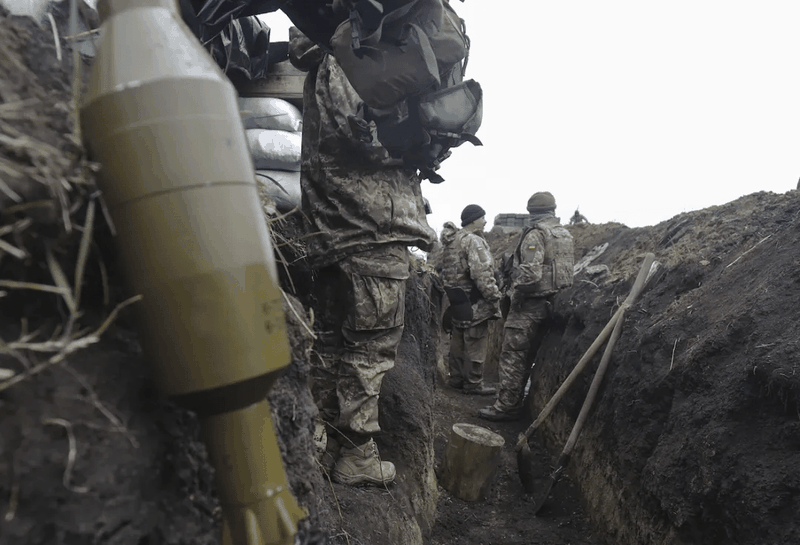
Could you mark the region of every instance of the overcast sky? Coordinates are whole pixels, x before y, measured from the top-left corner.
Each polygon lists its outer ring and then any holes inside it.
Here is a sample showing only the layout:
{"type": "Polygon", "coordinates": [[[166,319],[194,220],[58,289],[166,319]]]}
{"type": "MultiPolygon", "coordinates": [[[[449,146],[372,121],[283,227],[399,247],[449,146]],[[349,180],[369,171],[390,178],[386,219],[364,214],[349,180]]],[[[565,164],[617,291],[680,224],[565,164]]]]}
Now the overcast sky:
{"type": "MultiPolygon", "coordinates": [[[[486,208],[489,227],[497,213],[524,213],[526,200],[534,191],[549,190],[556,196],[559,214],[565,222],[577,208],[592,222],[618,221],[632,227],[653,225],[682,212],[723,204],[760,190],[782,193],[797,187],[800,170],[800,0],[603,0],[521,1],[453,0],[452,4],[465,21],[472,44],[467,76],[480,82],[484,90],[484,122],[478,134],[485,146],[461,145],[439,171],[447,180],[439,186],[424,182],[423,191],[434,207],[428,221],[438,231],[446,220],[458,222],[463,207],[474,202],[486,208]]],[[[289,21],[280,13],[263,17],[273,29],[272,41],[287,40],[289,21]]],[[[45,0],[0,0],[32,9],[45,0]]]]}
{"type": "MultiPolygon", "coordinates": [[[[477,149],[467,143],[456,149],[439,172],[447,179],[442,185],[422,184],[435,212],[427,219],[438,232],[445,221],[458,221],[462,207],[474,202],[486,208],[489,227],[497,213],[524,213],[526,200],[534,191],[549,190],[556,196],[559,216],[566,222],[577,207],[592,222],[618,221],[632,227],[657,224],[679,213],[721,204],[760,190],[782,193],[795,188],[800,177],[800,0],[675,0],[668,2],[629,0],[516,1],[499,4],[485,0],[451,2],[466,23],[472,45],[466,77],[478,80],[484,91],[484,120],[478,135],[485,145],[477,149]]],[[[282,29],[287,23],[268,18],[274,41],[286,39],[282,29]]]]}

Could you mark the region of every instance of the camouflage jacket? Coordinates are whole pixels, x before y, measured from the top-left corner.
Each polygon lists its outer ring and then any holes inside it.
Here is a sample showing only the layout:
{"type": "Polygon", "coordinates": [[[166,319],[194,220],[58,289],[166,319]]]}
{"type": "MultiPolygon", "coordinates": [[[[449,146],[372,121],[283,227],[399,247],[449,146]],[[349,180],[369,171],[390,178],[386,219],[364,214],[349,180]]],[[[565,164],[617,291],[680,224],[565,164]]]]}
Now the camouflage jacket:
{"type": "Polygon", "coordinates": [[[428,256],[428,262],[441,277],[443,265],[444,250],[452,244],[458,231],[458,229],[453,222],[448,221],[444,223],[442,231],[440,235],[440,240],[436,242],[433,249],[428,256]]]}
{"type": "Polygon", "coordinates": [[[308,237],[308,253],[313,265],[318,267],[332,264],[350,255],[388,245],[414,246],[427,251],[435,240],[435,233],[427,223],[419,178],[415,172],[405,168],[395,160],[375,141],[365,143],[353,136],[348,119],[348,115],[356,115],[362,102],[331,55],[321,55],[319,64],[311,68],[305,81],[301,165],[302,208],[312,236],[308,237]]]}
{"type": "Polygon", "coordinates": [[[511,292],[536,297],[548,296],[565,287],[572,285],[574,258],[573,236],[560,223],[557,217],[549,217],[538,222],[522,234],[514,255],[514,267],[511,277],[511,292]]]}
{"type": "Polygon", "coordinates": [[[473,319],[469,324],[459,324],[454,320],[455,327],[464,327],[477,324],[487,319],[492,319],[500,316],[499,303],[501,296],[495,277],[494,262],[488,243],[480,234],[476,233],[474,227],[467,226],[456,233],[453,242],[444,250],[443,261],[442,279],[446,287],[460,287],[469,293],[477,290],[480,296],[472,305],[473,319]]]}

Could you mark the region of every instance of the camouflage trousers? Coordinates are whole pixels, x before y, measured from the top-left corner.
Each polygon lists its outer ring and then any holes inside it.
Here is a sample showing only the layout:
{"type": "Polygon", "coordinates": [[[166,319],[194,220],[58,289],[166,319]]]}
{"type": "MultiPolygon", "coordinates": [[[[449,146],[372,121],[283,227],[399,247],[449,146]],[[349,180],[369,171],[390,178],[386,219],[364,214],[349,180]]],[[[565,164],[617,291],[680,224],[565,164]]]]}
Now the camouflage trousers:
{"type": "Polygon", "coordinates": [[[449,371],[449,383],[453,386],[467,389],[480,386],[483,378],[483,368],[488,348],[488,320],[484,320],[478,324],[467,328],[452,327],[450,343],[450,352],[448,361],[449,371]]]}
{"type": "Polygon", "coordinates": [[[531,298],[521,301],[513,301],[504,327],[501,351],[499,358],[499,383],[498,396],[493,408],[501,411],[510,412],[521,408],[524,400],[524,389],[530,375],[531,368],[547,329],[548,310],[549,302],[546,298],[531,298]]]}
{"type": "MultiPolygon", "coordinates": [[[[344,434],[372,435],[380,432],[378,413],[379,395],[384,374],[394,366],[397,350],[404,328],[405,294],[406,279],[362,274],[363,266],[353,266],[353,261],[347,258],[336,267],[317,280],[323,284],[320,288],[329,294],[327,315],[321,316],[324,328],[320,333],[316,355],[312,359],[312,392],[324,418],[332,423],[344,434]]],[[[378,273],[400,276],[407,273],[407,261],[404,269],[378,273]]],[[[359,258],[361,265],[367,256],[361,252],[359,258]]]]}

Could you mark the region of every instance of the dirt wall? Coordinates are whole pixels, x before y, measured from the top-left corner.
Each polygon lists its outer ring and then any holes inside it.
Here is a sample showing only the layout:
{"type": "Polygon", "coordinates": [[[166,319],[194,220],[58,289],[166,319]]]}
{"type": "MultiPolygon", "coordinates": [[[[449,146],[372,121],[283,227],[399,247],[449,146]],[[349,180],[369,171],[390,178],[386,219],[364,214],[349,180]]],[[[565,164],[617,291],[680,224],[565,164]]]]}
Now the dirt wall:
{"type": "MultiPolygon", "coordinates": [[[[628,294],[644,252],[654,252],[662,267],[627,316],[596,406],[578,442],[569,471],[583,497],[598,532],[608,543],[651,544],[732,543],[792,543],[800,538],[798,487],[800,483],[800,431],[797,320],[800,286],[798,276],[800,197],[792,190],[786,194],[758,193],[721,206],[681,215],[653,227],[630,229],[623,226],[583,226],[572,228],[579,257],[597,243],[609,242],[609,249],[594,263],[607,265],[610,272],[598,278],[578,275],[573,289],[557,296],[557,324],[542,347],[533,376],[531,412],[535,417],[628,294]]],[[[539,433],[554,452],[560,450],[571,430],[600,355],[539,433]]]]}

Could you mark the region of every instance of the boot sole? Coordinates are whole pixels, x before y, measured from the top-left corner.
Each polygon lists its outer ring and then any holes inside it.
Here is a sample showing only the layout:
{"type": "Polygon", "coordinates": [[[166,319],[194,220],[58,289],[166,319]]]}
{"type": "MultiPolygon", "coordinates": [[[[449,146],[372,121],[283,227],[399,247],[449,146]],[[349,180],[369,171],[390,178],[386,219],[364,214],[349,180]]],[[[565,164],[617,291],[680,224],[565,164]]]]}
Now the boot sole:
{"type": "Polygon", "coordinates": [[[522,414],[487,414],[479,411],[479,417],[486,420],[496,422],[502,422],[513,421],[518,420],[522,418],[522,414]]]}
{"type": "Polygon", "coordinates": [[[346,475],[334,470],[332,475],[334,480],[338,483],[352,486],[360,484],[386,485],[394,481],[396,474],[389,479],[389,480],[376,478],[364,474],[358,475],[346,475]]]}

